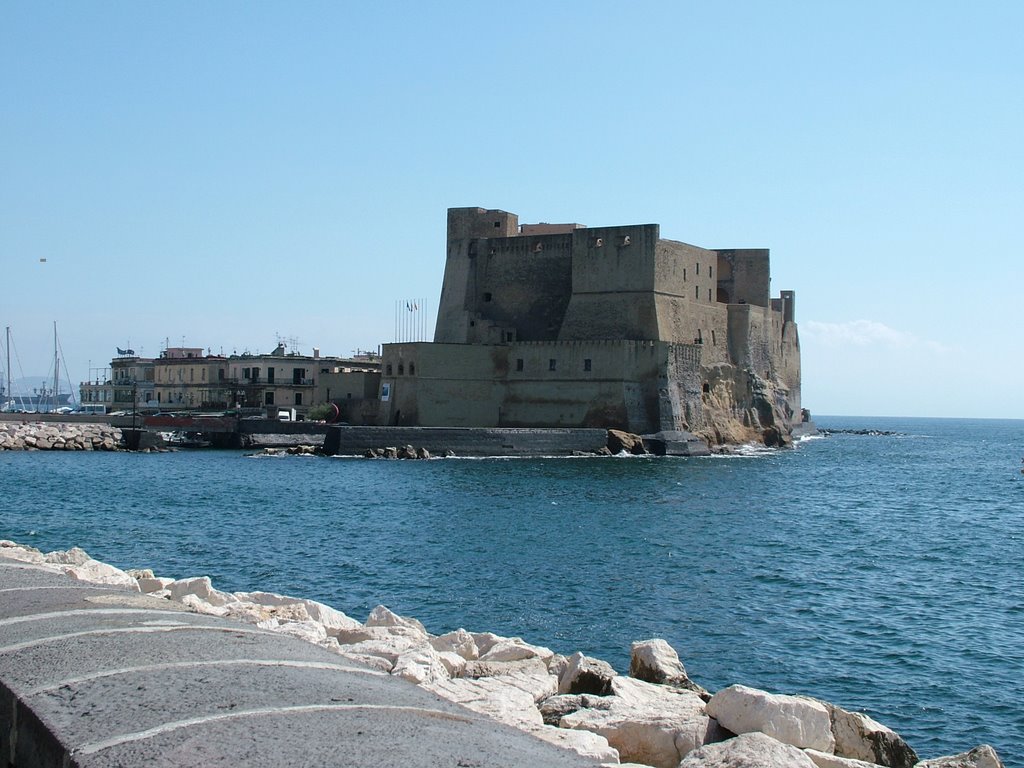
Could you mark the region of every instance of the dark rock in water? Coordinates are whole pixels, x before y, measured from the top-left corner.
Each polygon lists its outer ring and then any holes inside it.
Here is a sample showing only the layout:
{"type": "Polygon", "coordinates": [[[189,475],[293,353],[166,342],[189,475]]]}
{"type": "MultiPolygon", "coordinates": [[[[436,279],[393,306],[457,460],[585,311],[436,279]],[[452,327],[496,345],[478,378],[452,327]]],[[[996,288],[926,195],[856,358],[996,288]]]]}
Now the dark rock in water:
{"type": "Polygon", "coordinates": [[[613,455],[624,452],[636,455],[641,455],[647,453],[643,439],[638,435],[615,429],[608,430],[607,446],[613,455]]]}
{"type": "Polygon", "coordinates": [[[762,441],[766,447],[775,448],[780,448],[789,446],[792,442],[790,437],[782,431],[777,426],[771,426],[764,429],[762,433],[762,441]]]}
{"type": "Polygon", "coordinates": [[[675,431],[661,431],[652,435],[647,435],[643,437],[644,444],[648,451],[656,455],[679,456],[709,456],[711,452],[707,442],[692,433],[681,430],[675,431]]]}
{"type": "Polygon", "coordinates": [[[819,434],[826,436],[838,434],[842,434],[866,436],[899,436],[903,434],[898,432],[893,431],[870,429],[835,429],[823,428],[818,430],[819,434]]]}

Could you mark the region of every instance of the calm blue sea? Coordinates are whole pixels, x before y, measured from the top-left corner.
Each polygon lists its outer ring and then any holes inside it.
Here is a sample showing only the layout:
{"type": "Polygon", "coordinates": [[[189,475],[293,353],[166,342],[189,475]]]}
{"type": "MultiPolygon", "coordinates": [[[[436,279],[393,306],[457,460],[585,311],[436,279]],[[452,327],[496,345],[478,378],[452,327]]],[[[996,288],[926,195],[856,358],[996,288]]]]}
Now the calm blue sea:
{"type": "Polygon", "coordinates": [[[253,458],[237,452],[185,452],[163,455],[0,453],[0,536],[49,550],[80,545],[96,558],[124,567],[149,567],[166,576],[209,575],[221,590],[266,589],[319,599],[361,620],[378,602],[423,621],[435,634],[459,627],[519,636],[566,654],[580,650],[627,670],[630,641],[663,636],[678,650],[692,678],[712,689],[738,682],[779,692],[807,694],[867,713],[903,734],[924,758],[964,750],[982,742],[994,744],[1009,767],[1024,763],[1024,421],[825,417],[820,427],[889,429],[895,436],[838,435],[802,442],[796,450],[699,459],[587,459],[384,461],[334,458],[253,458]]]}

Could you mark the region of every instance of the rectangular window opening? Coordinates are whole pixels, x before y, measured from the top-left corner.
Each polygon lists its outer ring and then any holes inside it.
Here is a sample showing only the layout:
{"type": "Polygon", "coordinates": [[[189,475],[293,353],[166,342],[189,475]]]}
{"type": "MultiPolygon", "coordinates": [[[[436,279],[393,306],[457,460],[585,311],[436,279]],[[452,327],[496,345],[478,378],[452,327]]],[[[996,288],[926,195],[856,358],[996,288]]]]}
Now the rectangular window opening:
{"type": "Polygon", "coordinates": [[[517,358],[516,363],[516,371],[520,372],[524,370],[524,360],[521,358],[517,358]]]}
{"type": "Polygon", "coordinates": [[[592,370],[592,360],[588,358],[584,359],[584,363],[583,368],[586,373],[592,370]]]}
{"type": "Polygon", "coordinates": [[[556,371],[556,367],[557,363],[556,359],[549,359],[549,371],[556,371]]]}

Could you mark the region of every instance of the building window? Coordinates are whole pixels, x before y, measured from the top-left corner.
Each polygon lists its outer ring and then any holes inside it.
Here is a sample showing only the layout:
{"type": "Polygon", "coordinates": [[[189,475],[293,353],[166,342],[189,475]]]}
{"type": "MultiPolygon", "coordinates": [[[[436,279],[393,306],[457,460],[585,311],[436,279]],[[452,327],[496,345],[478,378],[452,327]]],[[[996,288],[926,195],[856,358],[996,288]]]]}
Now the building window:
{"type": "Polygon", "coordinates": [[[300,406],[302,405],[302,393],[297,391],[294,395],[294,404],[300,406]]]}
{"type": "Polygon", "coordinates": [[[274,405],[274,391],[267,391],[265,394],[265,405],[274,405]]]}
{"type": "Polygon", "coordinates": [[[399,363],[398,368],[398,374],[399,376],[404,375],[404,365],[403,363],[399,363]]]}
{"type": "Polygon", "coordinates": [[[389,375],[393,375],[393,371],[391,362],[386,365],[386,375],[391,376],[389,375]]]}
{"type": "Polygon", "coordinates": [[[242,370],[242,374],[244,379],[250,379],[251,375],[251,369],[249,368],[243,368],[242,370]]]}
{"type": "Polygon", "coordinates": [[[713,345],[717,345],[716,336],[715,330],[713,328],[711,331],[712,339],[712,343],[713,345]]]}
{"type": "Polygon", "coordinates": [[[708,301],[711,302],[712,298],[711,294],[711,290],[709,287],[708,292],[708,301]]]}
{"type": "Polygon", "coordinates": [[[490,292],[486,292],[483,294],[483,298],[484,302],[491,302],[492,300],[492,293],[490,292]]]}
{"type": "Polygon", "coordinates": [[[699,300],[699,286],[695,286],[695,299],[699,300]]]}
{"type": "Polygon", "coordinates": [[[508,342],[512,342],[514,337],[514,332],[508,330],[505,334],[505,340],[508,342]]]}
{"type": "Polygon", "coordinates": [[[556,367],[557,363],[556,359],[549,359],[549,371],[556,371],[556,367]]]}
{"type": "Polygon", "coordinates": [[[415,375],[415,366],[413,362],[410,362],[409,367],[409,374],[410,376],[415,375]]]}
{"type": "Polygon", "coordinates": [[[592,360],[588,358],[583,361],[583,369],[586,373],[592,370],[592,360]]]}
{"type": "Polygon", "coordinates": [[[687,271],[685,267],[683,269],[683,279],[685,283],[687,280],[687,271]]]}
{"type": "Polygon", "coordinates": [[[494,223],[494,227],[496,228],[500,228],[501,224],[501,222],[499,221],[495,221],[494,223]]]}
{"type": "Polygon", "coordinates": [[[521,358],[516,358],[516,371],[521,373],[524,369],[524,360],[521,358]]]}
{"type": "Polygon", "coordinates": [[[274,378],[275,369],[271,366],[267,371],[267,382],[271,384],[274,383],[275,377],[274,378]]]}

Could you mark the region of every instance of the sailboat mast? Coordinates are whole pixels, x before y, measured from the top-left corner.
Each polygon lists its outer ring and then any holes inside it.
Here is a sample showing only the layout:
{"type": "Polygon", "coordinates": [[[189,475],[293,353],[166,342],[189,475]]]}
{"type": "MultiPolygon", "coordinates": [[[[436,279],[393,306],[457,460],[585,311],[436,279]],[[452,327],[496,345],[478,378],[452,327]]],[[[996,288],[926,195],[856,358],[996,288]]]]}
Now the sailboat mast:
{"type": "Polygon", "coordinates": [[[59,361],[57,337],[57,330],[56,321],[54,321],[54,370],[53,399],[51,413],[56,412],[58,407],[59,368],[59,361]]]}
{"type": "Polygon", "coordinates": [[[5,404],[12,399],[11,390],[10,350],[10,327],[6,326],[6,363],[7,385],[5,396],[5,404]]]}

